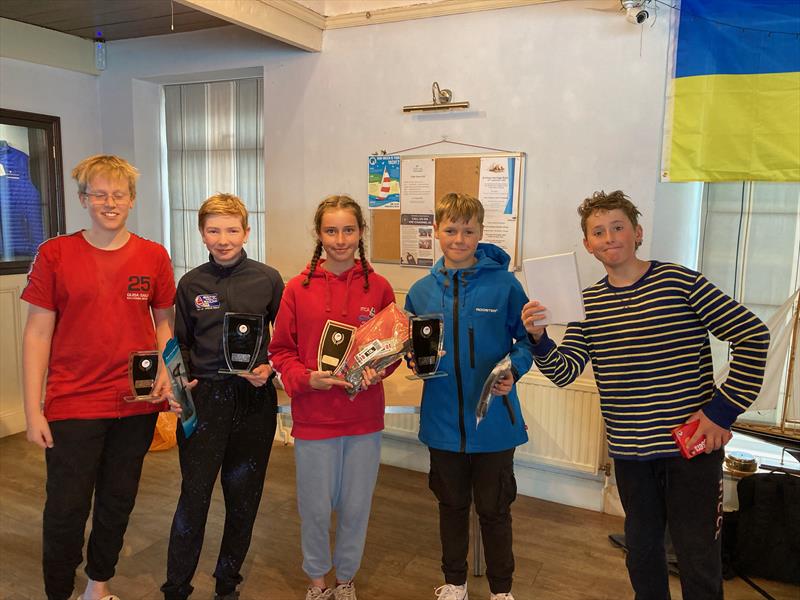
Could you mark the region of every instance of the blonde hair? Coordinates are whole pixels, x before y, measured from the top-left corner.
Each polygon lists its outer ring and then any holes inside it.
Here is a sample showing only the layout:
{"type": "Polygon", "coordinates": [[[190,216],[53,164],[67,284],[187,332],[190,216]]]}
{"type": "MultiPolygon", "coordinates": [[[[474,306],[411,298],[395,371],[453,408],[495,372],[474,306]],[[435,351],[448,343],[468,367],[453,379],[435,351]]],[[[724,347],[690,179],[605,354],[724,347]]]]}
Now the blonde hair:
{"type": "MultiPolygon", "coordinates": [[[[363,235],[367,228],[361,207],[354,199],[346,195],[331,195],[322,200],[318,206],[314,218],[314,226],[317,236],[321,235],[321,227],[323,215],[330,210],[344,209],[352,211],[356,219],[360,234],[358,246],[359,259],[364,277],[364,290],[369,290],[368,278],[369,270],[363,239],[363,235]]],[[[315,248],[310,264],[309,272],[302,284],[305,288],[309,285],[322,253],[323,246],[318,236],[315,248]]]]}
{"type": "Polygon", "coordinates": [[[484,208],[479,200],[473,196],[463,193],[447,193],[436,203],[435,212],[435,221],[438,227],[444,220],[469,222],[475,216],[479,225],[483,226],[484,214],[484,208]]]}
{"type": "Polygon", "coordinates": [[[247,231],[248,225],[248,212],[244,204],[240,198],[232,194],[226,193],[217,193],[206,199],[201,206],[198,213],[198,227],[202,233],[206,220],[213,215],[222,215],[238,217],[241,221],[243,229],[247,231]]]}
{"type": "Polygon", "coordinates": [[[87,186],[94,177],[101,175],[127,180],[131,199],[136,197],[136,181],[139,174],[138,170],[126,160],[118,156],[97,154],[84,159],[72,170],[71,177],[77,181],[79,194],[85,194],[87,186]]]}

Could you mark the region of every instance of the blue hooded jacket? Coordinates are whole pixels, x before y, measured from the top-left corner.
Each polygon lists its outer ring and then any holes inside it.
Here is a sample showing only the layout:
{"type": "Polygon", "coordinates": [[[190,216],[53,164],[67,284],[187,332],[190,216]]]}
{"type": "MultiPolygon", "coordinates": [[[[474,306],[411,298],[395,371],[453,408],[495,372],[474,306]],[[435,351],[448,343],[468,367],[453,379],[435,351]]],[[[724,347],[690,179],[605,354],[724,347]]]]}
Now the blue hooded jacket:
{"type": "Polygon", "coordinates": [[[507,397],[494,397],[486,416],[477,427],[475,411],[484,382],[496,364],[510,353],[515,381],[529,370],[533,362],[532,347],[519,316],[527,298],[521,284],[508,270],[510,256],[494,244],[480,243],[475,254],[478,263],[467,269],[445,269],[443,257],[436,263],[428,275],[414,284],[406,296],[405,309],[417,315],[444,314],[444,349],[447,353],[441,359],[438,370],[447,372],[449,376],[425,380],[421,410],[419,439],[429,447],[447,451],[472,453],[501,451],[524,444],[528,439],[515,386],[507,397]]]}

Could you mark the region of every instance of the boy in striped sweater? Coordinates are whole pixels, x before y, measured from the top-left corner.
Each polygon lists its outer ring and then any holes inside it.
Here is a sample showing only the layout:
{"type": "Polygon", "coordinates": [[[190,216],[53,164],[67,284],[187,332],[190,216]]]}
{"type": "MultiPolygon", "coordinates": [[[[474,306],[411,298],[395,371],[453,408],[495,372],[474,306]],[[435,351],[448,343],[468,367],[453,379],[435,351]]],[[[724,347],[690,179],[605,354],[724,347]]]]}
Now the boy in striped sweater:
{"type": "Polygon", "coordinates": [[[695,600],[721,600],[722,592],[720,529],[722,513],[722,447],[731,439],[730,425],[755,399],[761,387],[769,339],[768,329],[756,316],[712,285],[703,275],[680,265],[640,260],[635,254],[642,241],[642,228],[638,223],[639,211],[622,191],[597,192],[578,207],[586,250],[603,264],[608,275],[583,291],[586,319],[568,325],[562,344],[558,347],[536,323],[544,317],[545,307],[534,299],[523,307],[521,318],[534,344],[534,359],[541,372],[560,387],[573,382],[591,359],[607,431],[608,442],[626,520],[627,565],[636,600],[664,600],[670,597],[664,543],[665,528],[668,524],[678,560],[683,597],[695,600]],[[718,389],[714,383],[708,332],[732,345],[730,376],[718,389]],[[674,427],[696,420],[700,422],[689,446],[706,436],[706,452],[689,460],[682,458],[670,432],[674,427]]]}

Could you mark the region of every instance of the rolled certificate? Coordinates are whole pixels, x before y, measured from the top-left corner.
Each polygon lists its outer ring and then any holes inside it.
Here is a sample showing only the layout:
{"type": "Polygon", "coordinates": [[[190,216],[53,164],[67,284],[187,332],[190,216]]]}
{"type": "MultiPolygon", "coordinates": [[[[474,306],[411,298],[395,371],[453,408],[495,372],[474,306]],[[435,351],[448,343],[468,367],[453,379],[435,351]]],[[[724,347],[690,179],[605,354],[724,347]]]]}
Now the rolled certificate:
{"type": "Polygon", "coordinates": [[[495,384],[511,372],[512,363],[509,355],[506,355],[503,359],[496,364],[485,381],[481,393],[475,412],[476,418],[476,425],[477,427],[487,414],[494,396],[491,391],[495,384]]]}

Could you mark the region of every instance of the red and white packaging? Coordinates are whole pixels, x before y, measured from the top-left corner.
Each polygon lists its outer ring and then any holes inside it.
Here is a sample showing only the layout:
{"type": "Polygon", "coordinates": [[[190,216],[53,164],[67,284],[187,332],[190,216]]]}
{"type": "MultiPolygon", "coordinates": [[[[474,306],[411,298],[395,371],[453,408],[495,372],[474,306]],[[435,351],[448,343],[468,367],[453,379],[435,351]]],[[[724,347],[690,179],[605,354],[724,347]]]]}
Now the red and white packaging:
{"type": "Polygon", "coordinates": [[[675,428],[671,432],[672,436],[675,440],[683,457],[688,459],[692,458],[698,454],[705,452],[706,446],[706,437],[704,436],[692,447],[688,447],[688,442],[694,434],[698,426],[700,421],[696,420],[675,428]]]}

